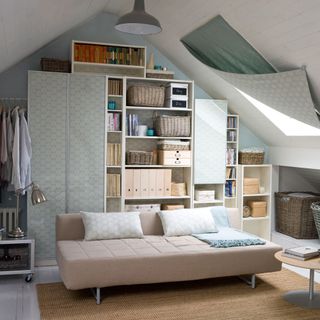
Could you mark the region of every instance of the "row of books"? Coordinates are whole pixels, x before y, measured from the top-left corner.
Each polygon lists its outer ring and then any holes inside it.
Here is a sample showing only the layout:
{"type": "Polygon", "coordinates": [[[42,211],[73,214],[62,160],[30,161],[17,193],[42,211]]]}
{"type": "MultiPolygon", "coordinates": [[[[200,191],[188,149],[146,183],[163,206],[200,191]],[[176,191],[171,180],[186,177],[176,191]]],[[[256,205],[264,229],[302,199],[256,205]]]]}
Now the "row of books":
{"type": "Polygon", "coordinates": [[[236,142],[237,140],[237,132],[235,131],[227,131],[227,141],[229,141],[236,142]]]}
{"type": "Polygon", "coordinates": [[[107,146],[107,165],[112,166],[120,166],[121,164],[121,144],[115,143],[108,143],[107,146]]]}
{"type": "Polygon", "coordinates": [[[126,131],[126,135],[131,136],[138,136],[139,117],[139,116],[135,114],[128,114],[127,117],[126,122],[127,120],[126,131]]]}
{"type": "Polygon", "coordinates": [[[227,128],[237,128],[237,118],[235,117],[228,117],[227,120],[227,128]]]}
{"type": "Polygon", "coordinates": [[[236,163],[236,159],[237,155],[236,150],[235,148],[227,148],[226,153],[226,164],[229,165],[235,165],[236,163]]]}
{"type": "Polygon", "coordinates": [[[225,184],[225,196],[228,197],[232,197],[236,196],[236,181],[227,181],[225,184]]]}
{"type": "Polygon", "coordinates": [[[306,260],[319,256],[319,251],[320,249],[312,247],[296,247],[294,248],[289,248],[284,250],[282,254],[284,256],[295,259],[304,261],[305,260],[306,260]]]}
{"type": "Polygon", "coordinates": [[[236,168],[234,167],[230,168],[226,168],[226,179],[235,179],[236,177],[236,168]]]}
{"type": "Polygon", "coordinates": [[[107,196],[110,197],[120,197],[121,195],[121,189],[120,174],[107,174],[107,182],[106,180],[107,186],[107,196]]]}
{"type": "Polygon", "coordinates": [[[109,79],[108,82],[108,94],[111,95],[122,95],[123,88],[122,84],[122,80],[118,79],[109,79]]]}
{"type": "Polygon", "coordinates": [[[118,47],[108,46],[89,44],[83,44],[75,43],[74,48],[74,61],[85,62],[97,63],[114,64],[144,66],[144,49],[142,48],[118,47]]]}
{"type": "Polygon", "coordinates": [[[121,131],[121,114],[117,113],[115,113],[109,112],[107,115],[107,131],[121,131]]]}

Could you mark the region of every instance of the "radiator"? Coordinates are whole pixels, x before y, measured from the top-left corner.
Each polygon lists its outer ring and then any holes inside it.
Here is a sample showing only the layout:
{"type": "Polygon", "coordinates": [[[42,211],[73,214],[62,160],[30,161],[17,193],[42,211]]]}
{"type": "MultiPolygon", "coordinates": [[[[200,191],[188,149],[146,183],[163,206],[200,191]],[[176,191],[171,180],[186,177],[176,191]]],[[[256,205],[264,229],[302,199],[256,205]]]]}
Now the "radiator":
{"type": "Polygon", "coordinates": [[[0,208],[0,229],[3,228],[5,228],[6,232],[9,232],[13,230],[14,226],[15,219],[16,213],[16,208],[0,208]]]}

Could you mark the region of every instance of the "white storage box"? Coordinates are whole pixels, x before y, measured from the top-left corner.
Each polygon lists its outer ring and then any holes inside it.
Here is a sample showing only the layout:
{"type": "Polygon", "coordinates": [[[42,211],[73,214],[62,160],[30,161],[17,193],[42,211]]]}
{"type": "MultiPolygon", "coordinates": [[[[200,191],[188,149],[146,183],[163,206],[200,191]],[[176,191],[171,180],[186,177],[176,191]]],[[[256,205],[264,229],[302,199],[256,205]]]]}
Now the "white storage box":
{"type": "Polygon", "coordinates": [[[137,205],[138,204],[134,205],[126,205],[125,207],[125,211],[129,212],[131,211],[143,213],[155,213],[160,211],[160,204],[141,204],[137,205]]]}
{"type": "Polygon", "coordinates": [[[184,99],[184,97],[180,97],[176,98],[176,96],[174,97],[172,97],[165,100],[165,107],[172,108],[188,108],[188,99],[184,99]]]}
{"type": "Polygon", "coordinates": [[[198,201],[211,201],[215,200],[215,191],[213,190],[195,190],[195,200],[198,201]]]}
{"type": "Polygon", "coordinates": [[[188,97],[188,84],[182,83],[170,83],[166,85],[165,93],[166,99],[170,98],[171,96],[188,97]]]}

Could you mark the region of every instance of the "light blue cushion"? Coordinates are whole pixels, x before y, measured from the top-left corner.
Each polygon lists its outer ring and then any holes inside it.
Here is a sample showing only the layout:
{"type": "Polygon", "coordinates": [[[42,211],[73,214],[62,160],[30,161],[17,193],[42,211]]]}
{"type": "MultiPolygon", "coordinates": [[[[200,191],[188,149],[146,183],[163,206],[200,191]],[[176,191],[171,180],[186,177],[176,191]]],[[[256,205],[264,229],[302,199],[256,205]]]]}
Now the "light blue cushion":
{"type": "Polygon", "coordinates": [[[219,228],[230,227],[227,211],[227,209],[223,206],[212,206],[214,207],[210,207],[210,210],[214,219],[216,225],[219,230],[219,228]]]}

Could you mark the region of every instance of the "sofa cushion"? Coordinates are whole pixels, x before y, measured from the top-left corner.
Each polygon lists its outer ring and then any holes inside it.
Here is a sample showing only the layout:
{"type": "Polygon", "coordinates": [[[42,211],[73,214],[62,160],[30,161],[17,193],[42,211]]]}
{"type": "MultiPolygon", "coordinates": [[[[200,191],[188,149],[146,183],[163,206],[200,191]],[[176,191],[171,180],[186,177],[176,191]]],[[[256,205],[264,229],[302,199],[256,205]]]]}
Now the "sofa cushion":
{"type": "Polygon", "coordinates": [[[143,233],[139,216],[139,212],[122,213],[124,212],[104,213],[81,212],[82,217],[85,231],[85,240],[95,240],[110,239],[133,238],[143,238],[143,233]]]}
{"type": "Polygon", "coordinates": [[[165,236],[176,236],[189,235],[199,233],[203,233],[218,232],[211,212],[206,208],[199,208],[195,209],[183,209],[168,211],[163,211],[159,212],[159,214],[162,224],[165,236]]]}

